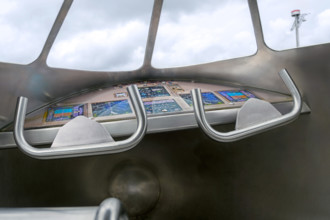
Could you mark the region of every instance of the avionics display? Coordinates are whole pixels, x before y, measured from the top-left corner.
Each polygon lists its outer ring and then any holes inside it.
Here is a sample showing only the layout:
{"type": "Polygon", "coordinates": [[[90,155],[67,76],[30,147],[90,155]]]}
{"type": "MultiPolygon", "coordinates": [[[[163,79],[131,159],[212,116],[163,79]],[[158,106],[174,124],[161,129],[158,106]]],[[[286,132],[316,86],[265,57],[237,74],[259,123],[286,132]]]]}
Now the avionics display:
{"type": "MultiPolygon", "coordinates": [[[[205,105],[209,105],[221,104],[225,103],[213,94],[214,93],[208,92],[204,92],[203,94],[202,92],[202,96],[203,104],[205,105]]],[[[192,98],[190,94],[180,94],[180,95],[189,106],[192,106],[192,98]]]]}
{"type": "Polygon", "coordinates": [[[150,98],[155,97],[170,96],[170,95],[167,91],[163,86],[151,86],[149,87],[144,87],[138,88],[141,96],[141,98],[150,98]]]}
{"type": "Polygon", "coordinates": [[[182,108],[177,104],[175,100],[171,99],[166,99],[168,100],[156,100],[148,102],[144,102],[144,106],[147,113],[148,114],[159,114],[171,112],[175,112],[182,111],[182,108]]]}
{"type": "Polygon", "coordinates": [[[58,121],[69,120],[81,115],[84,115],[84,104],[80,104],[82,105],[70,106],[53,107],[49,107],[47,110],[45,117],[45,121],[48,122],[58,121]]]}
{"type": "Polygon", "coordinates": [[[228,100],[228,101],[233,102],[240,102],[248,100],[250,98],[258,98],[255,95],[250,92],[246,90],[237,90],[233,91],[218,91],[219,95],[220,94],[228,100]]]}
{"type": "Polygon", "coordinates": [[[92,103],[92,111],[93,117],[98,117],[114,115],[125,114],[132,113],[132,111],[130,107],[127,98],[126,100],[112,101],[108,102],[92,103]]]}

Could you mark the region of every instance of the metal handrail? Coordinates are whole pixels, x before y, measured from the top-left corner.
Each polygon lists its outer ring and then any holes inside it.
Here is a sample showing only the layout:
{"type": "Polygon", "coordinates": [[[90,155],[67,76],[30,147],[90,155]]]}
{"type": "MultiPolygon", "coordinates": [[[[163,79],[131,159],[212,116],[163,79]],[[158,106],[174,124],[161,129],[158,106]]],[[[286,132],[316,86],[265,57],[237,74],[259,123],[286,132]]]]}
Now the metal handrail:
{"type": "Polygon", "coordinates": [[[64,220],[71,219],[69,220],[76,219],[113,220],[128,220],[127,212],[126,214],[125,210],[119,199],[113,198],[107,198],[99,206],[71,207],[47,207],[13,208],[0,208],[0,219],[23,219],[27,220],[44,219],[59,219],[64,220]]]}
{"type": "Polygon", "coordinates": [[[113,198],[109,198],[105,200],[100,204],[95,216],[95,219],[93,220],[128,220],[128,217],[119,199],[113,198]]]}
{"type": "Polygon", "coordinates": [[[113,153],[117,153],[125,151],[130,149],[134,147],[141,141],[145,134],[147,129],[147,118],[143,103],[136,85],[132,85],[127,88],[130,99],[136,115],[137,121],[137,129],[133,135],[127,139],[120,141],[103,143],[84,145],[63,147],[59,148],[36,148],[28,144],[24,136],[24,125],[27,106],[28,100],[26,97],[19,97],[17,102],[16,109],[14,127],[14,138],[17,145],[24,153],[32,157],[40,159],[47,159],[64,158],[84,156],[99,155],[113,153]]]}
{"type": "Polygon", "coordinates": [[[279,74],[282,79],[292,95],[294,104],[292,110],[288,113],[280,117],[267,121],[245,128],[228,132],[219,132],[213,129],[207,121],[206,118],[200,89],[195,89],[191,90],[191,94],[193,102],[195,117],[198,124],[201,129],[211,138],[217,141],[222,142],[231,142],[235,141],[251,136],[282,125],[286,124],[296,119],[299,115],[302,107],[302,103],[301,96],[295,84],[286,69],[282,69],[279,74]]]}

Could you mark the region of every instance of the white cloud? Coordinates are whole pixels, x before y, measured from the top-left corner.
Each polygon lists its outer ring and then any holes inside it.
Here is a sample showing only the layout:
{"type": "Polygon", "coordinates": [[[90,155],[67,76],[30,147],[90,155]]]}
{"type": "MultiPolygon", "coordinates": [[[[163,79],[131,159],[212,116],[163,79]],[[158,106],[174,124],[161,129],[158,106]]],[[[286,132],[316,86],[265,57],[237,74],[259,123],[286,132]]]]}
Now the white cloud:
{"type": "Polygon", "coordinates": [[[307,43],[307,45],[321,44],[330,42],[330,9],[327,9],[315,15],[314,17],[315,18],[310,20],[312,24],[309,25],[304,28],[304,39],[307,43]]]}
{"type": "Polygon", "coordinates": [[[60,0],[50,0],[48,1],[40,0],[22,1],[8,0],[2,0],[0,7],[0,60],[3,62],[9,62],[25,64],[32,62],[37,58],[43,46],[61,5],[62,1],[60,0]]]}
{"type": "Polygon", "coordinates": [[[330,25],[330,9],[327,9],[325,10],[318,15],[318,21],[320,26],[324,26],[329,27],[330,25]]]}
{"type": "Polygon", "coordinates": [[[148,26],[140,21],[133,21],[124,24],[113,29],[107,28],[73,34],[68,38],[59,40],[54,46],[49,56],[48,63],[51,66],[79,69],[100,70],[109,70],[113,69],[117,70],[129,67],[132,69],[137,68],[142,64],[143,58],[140,53],[144,53],[145,44],[136,44],[142,42],[145,38],[145,34],[148,30],[148,26]]]}
{"type": "Polygon", "coordinates": [[[291,17],[291,11],[295,9],[300,9],[302,13],[309,13],[306,17],[307,21],[302,23],[301,27],[299,28],[300,46],[308,46],[317,44],[330,42],[329,28],[328,24],[330,21],[328,15],[330,7],[330,1],[326,0],[320,0],[315,3],[315,1],[309,0],[290,0],[286,1],[266,0],[259,0],[258,2],[265,39],[266,44],[273,49],[278,50],[282,50],[294,48],[296,47],[295,31],[289,31],[295,19],[291,17]]]}
{"type": "Polygon", "coordinates": [[[243,3],[224,4],[224,2],[219,3],[213,2],[212,7],[204,2],[199,2],[199,10],[186,11],[184,4],[181,12],[177,10],[174,15],[165,1],[164,4],[163,15],[160,22],[153,60],[153,65],[157,67],[169,67],[176,66],[191,65],[238,57],[253,54],[256,50],[256,45],[253,33],[252,24],[247,3],[243,3]],[[171,17],[177,15],[175,19],[171,17]]]}
{"type": "Polygon", "coordinates": [[[271,20],[270,23],[270,28],[274,30],[275,31],[289,30],[291,26],[292,20],[293,19],[288,19],[278,18],[274,20],[271,20]]]}
{"type": "Polygon", "coordinates": [[[75,2],[68,15],[50,53],[47,61],[48,65],[55,67],[89,70],[104,71],[117,70],[131,70],[139,68],[143,62],[146,43],[153,2],[152,0],[133,2],[129,0],[117,1],[108,1],[104,0],[96,2],[83,0],[75,2]],[[137,4],[139,2],[144,4],[137,4]]]}
{"type": "Polygon", "coordinates": [[[329,33],[330,29],[330,9],[326,9],[317,16],[317,27],[326,33],[329,33]]]}

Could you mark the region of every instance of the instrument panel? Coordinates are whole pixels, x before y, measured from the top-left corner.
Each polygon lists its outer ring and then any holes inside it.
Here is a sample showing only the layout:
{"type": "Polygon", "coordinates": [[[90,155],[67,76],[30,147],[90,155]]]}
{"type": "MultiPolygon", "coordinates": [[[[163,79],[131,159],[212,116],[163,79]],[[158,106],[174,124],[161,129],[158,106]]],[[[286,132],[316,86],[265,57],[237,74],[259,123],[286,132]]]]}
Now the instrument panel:
{"type": "MultiPolygon", "coordinates": [[[[192,99],[190,93],[191,89],[197,88],[201,88],[205,110],[208,111],[234,108],[238,108],[244,104],[249,98],[258,98],[274,103],[291,101],[291,97],[286,95],[267,91],[249,88],[232,87],[228,86],[200,83],[180,81],[146,81],[135,83],[138,87],[148,117],[155,117],[159,116],[192,112],[192,99]]],[[[114,86],[103,88],[73,97],[60,102],[27,116],[25,124],[25,128],[33,128],[59,126],[78,116],[83,115],[87,117],[100,122],[124,120],[136,118],[126,89],[130,84],[121,84],[114,86]]]]}

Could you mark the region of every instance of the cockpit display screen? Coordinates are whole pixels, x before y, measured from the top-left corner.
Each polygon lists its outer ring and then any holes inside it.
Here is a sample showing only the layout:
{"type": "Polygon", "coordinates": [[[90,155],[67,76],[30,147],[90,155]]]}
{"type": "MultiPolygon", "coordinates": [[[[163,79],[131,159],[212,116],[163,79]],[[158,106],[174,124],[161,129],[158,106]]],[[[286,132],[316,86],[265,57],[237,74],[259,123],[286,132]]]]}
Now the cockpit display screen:
{"type": "Polygon", "coordinates": [[[250,92],[246,90],[234,90],[232,91],[218,91],[218,93],[222,95],[224,97],[231,102],[240,102],[248,100],[250,98],[256,98],[256,96],[250,92]]]}
{"type": "Polygon", "coordinates": [[[69,120],[81,115],[84,115],[84,104],[79,104],[81,105],[69,106],[51,107],[48,108],[46,115],[46,122],[60,121],[69,120]]]}
{"type": "MultiPolygon", "coordinates": [[[[203,95],[202,96],[203,104],[206,105],[210,105],[223,104],[224,102],[217,97],[211,92],[205,92],[201,94],[203,95]]],[[[192,98],[190,94],[180,94],[180,95],[189,106],[192,106],[192,98]]]]}
{"type": "Polygon", "coordinates": [[[170,95],[167,91],[163,86],[151,86],[149,87],[144,87],[138,88],[141,96],[141,98],[150,98],[155,97],[170,96],[170,95]]]}
{"type": "Polygon", "coordinates": [[[92,103],[92,111],[93,117],[98,117],[114,115],[127,114],[132,113],[128,100],[126,99],[127,100],[112,101],[108,102],[92,103]]]}
{"type": "Polygon", "coordinates": [[[147,113],[148,114],[160,114],[173,112],[177,112],[182,111],[182,108],[177,104],[175,100],[171,99],[166,99],[168,100],[156,100],[148,102],[144,102],[144,106],[147,113]]]}

